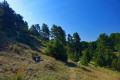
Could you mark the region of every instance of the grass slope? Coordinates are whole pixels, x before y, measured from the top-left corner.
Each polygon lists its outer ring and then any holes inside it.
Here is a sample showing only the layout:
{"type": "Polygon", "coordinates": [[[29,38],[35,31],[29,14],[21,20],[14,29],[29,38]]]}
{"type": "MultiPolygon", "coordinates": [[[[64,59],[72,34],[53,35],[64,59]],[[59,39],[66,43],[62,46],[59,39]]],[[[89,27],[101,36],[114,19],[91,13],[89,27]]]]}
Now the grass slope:
{"type": "Polygon", "coordinates": [[[68,71],[69,71],[67,66],[63,63],[52,58],[44,55],[40,53],[39,54],[44,61],[42,61],[38,63],[36,63],[36,62],[32,60],[31,54],[36,52],[37,51],[33,51],[28,49],[24,51],[24,55],[19,55],[12,52],[8,52],[10,53],[3,51],[4,52],[0,52],[0,80],[5,80],[9,79],[13,80],[13,78],[19,77],[19,76],[25,79],[22,80],[68,80],[69,76],[68,71]]]}
{"type": "Polygon", "coordinates": [[[101,67],[95,67],[94,65],[90,64],[88,65],[90,66],[84,66],[80,64],[80,65],[79,69],[78,67],[74,67],[74,69],[76,73],[76,79],[74,80],[120,80],[120,72],[114,71],[101,67]]]}
{"type": "Polygon", "coordinates": [[[45,43],[43,43],[36,37],[31,35],[28,37],[29,43],[33,43],[29,45],[29,44],[22,43],[15,40],[15,37],[6,37],[8,36],[4,33],[1,35],[0,36],[0,68],[0,80],[68,80],[69,78],[69,69],[67,65],[65,63],[58,61],[51,57],[44,55],[44,53],[45,43]],[[38,53],[44,61],[37,63],[32,59],[32,53],[38,53]]]}

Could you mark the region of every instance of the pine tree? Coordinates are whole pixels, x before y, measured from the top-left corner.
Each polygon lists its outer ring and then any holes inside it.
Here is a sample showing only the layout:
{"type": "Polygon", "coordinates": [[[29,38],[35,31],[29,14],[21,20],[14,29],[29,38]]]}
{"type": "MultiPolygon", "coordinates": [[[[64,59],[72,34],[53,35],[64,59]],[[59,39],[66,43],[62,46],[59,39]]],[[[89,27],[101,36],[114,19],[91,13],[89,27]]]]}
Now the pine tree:
{"type": "Polygon", "coordinates": [[[65,32],[62,28],[62,27],[54,25],[53,25],[51,29],[51,38],[53,39],[57,38],[58,39],[65,45],[66,45],[66,36],[65,32]]]}
{"type": "Polygon", "coordinates": [[[48,41],[49,40],[50,32],[48,27],[46,23],[45,25],[43,22],[42,29],[42,40],[48,41]]]}
{"type": "Polygon", "coordinates": [[[73,34],[73,47],[74,49],[77,53],[78,54],[81,56],[82,56],[82,49],[80,41],[81,40],[79,34],[77,32],[73,34]]]}
{"type": "Polygon", "coordinates": [[[94,58],[94,60],[96,64],[97,65],[103,67],[101,66],[105,66],[105,59],[103,55],[105,53],[103,53],[100,51],[99,51],[94,58]]]}
{"type": "Polygon", "coordinates": [[[48,42],[47,46],[45,50],[45,54],[53,57],[58,60],[60,60],[64,62],[67,62],[67,56],[66,51],[62,42],[57,39],[49,41],[49,44],[48,42]]]}
{"type": "Polygon", "coordinates": [[[90,61],[91,60],[89,50],[87,49],[83,55],[81,59],[81,63],[86,66],[86,64],[87,66],[90,61]]]}

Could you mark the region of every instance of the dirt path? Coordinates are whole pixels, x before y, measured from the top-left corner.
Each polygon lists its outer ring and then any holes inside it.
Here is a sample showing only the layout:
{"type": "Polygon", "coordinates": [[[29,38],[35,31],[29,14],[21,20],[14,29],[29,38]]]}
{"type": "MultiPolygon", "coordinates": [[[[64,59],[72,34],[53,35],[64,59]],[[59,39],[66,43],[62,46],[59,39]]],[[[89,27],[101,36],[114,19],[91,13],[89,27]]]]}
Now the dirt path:
{"type": "Polygon", "coordinates": [[[76,80],[76,74],[74,70],[74,67],[70,67],[70,77],[69,75],[70,79],[71,80],[76,80]]]}
{"type": "Polygon", "coordinates": [[[76,80],[76,74],[74,70],[74,69],[76,66],[74,63],[70,62],[68,62],[69,70],[69,75],[70,73],[69,77],[70,79],[68,80],[76,80]]]}

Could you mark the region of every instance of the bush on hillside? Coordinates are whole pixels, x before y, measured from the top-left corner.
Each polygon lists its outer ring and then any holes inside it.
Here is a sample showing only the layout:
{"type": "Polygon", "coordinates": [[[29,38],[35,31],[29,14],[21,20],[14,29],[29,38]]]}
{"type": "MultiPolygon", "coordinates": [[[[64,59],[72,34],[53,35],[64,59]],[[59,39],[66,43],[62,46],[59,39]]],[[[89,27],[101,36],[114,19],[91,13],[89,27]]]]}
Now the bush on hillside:
{"type": "Polygon", "coordinates": [[[96,65],[101,66],[99,67],[105,66],[105,59],[103,55],[104,53],[99,52],[95,55],[94,60],[96,65]]]}
{"type": "Polygon", "coordinates": [[[120,70],[120,56],[118,59],[114,59],[112,62],[112,68],[116,70],[120,70]]]}
{"type": "Polygon", "coordinates": [[[66,51],[62,43],[62,42],[57,39],[49,41],[49,44],[48,42],[47,46],[45,50],[45,54],[53,57],[58,60],[60,60],[64,62],[67,62],[67,56],[66,51]]]}
{"type": "Polygon", "coordinates": [[[79,61],[79,56],[76,52],[74,53],[69,53],[68,55],[71,60],[76,62],[79,61]]]}
{"type": "Polygon", "coordinates": [[[85,51],[85,52],[82,57],[81,59],[81,63],[86,66],[87,64],[88,66],[88,62],[89,63],[91,59],[90,54],[88,49],[86,50],[85,51]]]}

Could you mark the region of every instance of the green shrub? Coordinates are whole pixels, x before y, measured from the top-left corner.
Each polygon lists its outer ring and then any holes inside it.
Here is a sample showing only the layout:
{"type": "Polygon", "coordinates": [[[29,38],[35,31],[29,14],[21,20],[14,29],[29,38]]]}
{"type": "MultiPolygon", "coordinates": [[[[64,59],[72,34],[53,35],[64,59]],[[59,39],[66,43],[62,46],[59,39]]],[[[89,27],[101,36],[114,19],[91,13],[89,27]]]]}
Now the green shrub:
{"type": "Polygon", "coordinates": [[[116,70],[120,70],[120,56],[118,59],[114,59],[112,62],[112,68],[116,70]]]}
{"type": "Polygon", "coordinates": [[[71,60],[76,62],[79,61],[79,56],[76,52],[74,53],[69,53],[68,55],[71,60]]]}
{"type": "Polygon", "coordinates": [[[103,55],[103,53],[100,53],[100,52],[96,54],[94,58],[95,64],[101,67],[104,66],[105,66],[105,59],[103,55]]]}
{"type": "Polygon", "coordinates": [[[58,60],[60,60],[64,62],[67,62],[67,56],[66,51],[63,44],[62,43],[62,42],[57,39],[49,41],[49,44],[48,42],[47,46],[45,50],[45,54],[53,57],[58,60]]]}
{"type": "Polygon", "coordinates": [[[90,61],[91,60],[89,50],[87,49],[83,55],[81,59],[81,63],[86,66],[86,64],[87,66],[90,61]]]}

